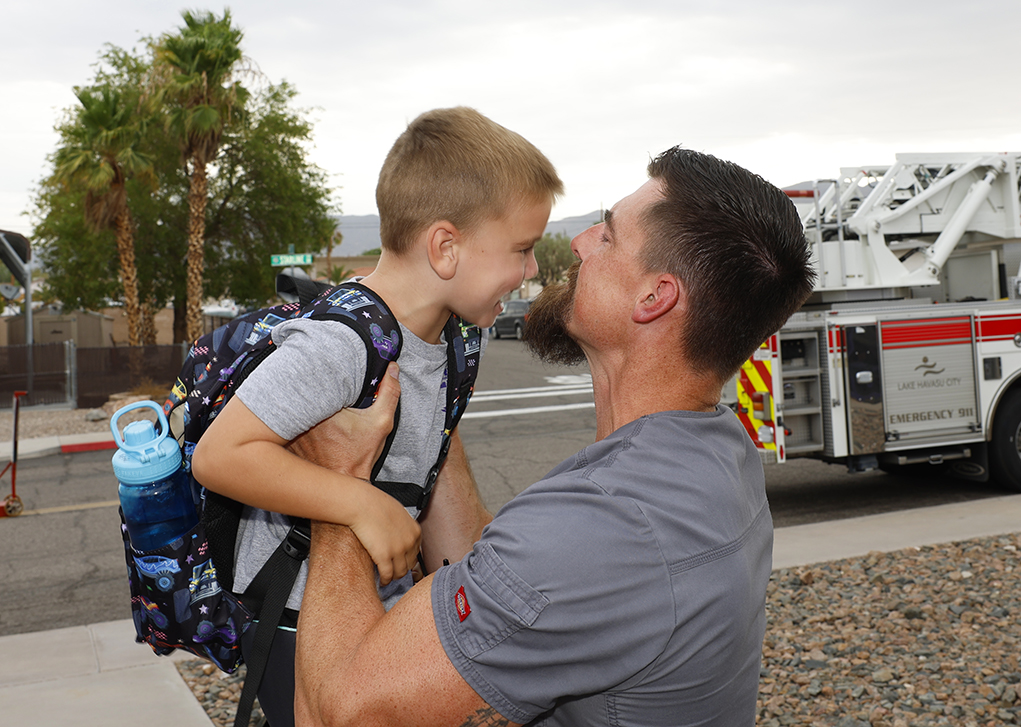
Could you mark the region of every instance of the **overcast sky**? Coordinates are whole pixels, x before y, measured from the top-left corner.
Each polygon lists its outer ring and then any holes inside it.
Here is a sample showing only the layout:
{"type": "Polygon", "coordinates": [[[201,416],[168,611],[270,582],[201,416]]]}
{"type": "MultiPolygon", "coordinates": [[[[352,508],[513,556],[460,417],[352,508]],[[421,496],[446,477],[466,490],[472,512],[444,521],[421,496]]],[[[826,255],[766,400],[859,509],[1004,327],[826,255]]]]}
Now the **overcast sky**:
{"type": "MultiPolygon", "coordinates": [[[[629,0],[558,0],[501,2],[446,0],[239,0],[228,5],[244,34],[243,51],[271,81],[289,80],[299,92],[298,105],[313,109],[315,144],[309,157],[329,174],[343,214],[375,214],[374,187],[384,155],[408,121],[429,108],[468,104],[529,139],[551,158],[565,182],[567,195],[553,210],[553,220],[609,206],[641,185],[649,157],[677,143],[735,161],[780,186],[837,175],[840,167],[893,162],[894,153],[922,151],[1021,151],[1021,101],[1017,39],[1021,24],[1021,4],[1015,0],[856,2],[629,0]]],[[[77,103],[71,88],[93,79],[93,64],[105,42],[131,49],[142,36],[158,35],[181,26],[181,8],[223,10],[223,4],[187,5],[159,0],[20,0],[0,7],[0,98],[0,228],[31,234],[32,220],[24,214],[57,140],[52,128],[62,109],[77,103]]]]}

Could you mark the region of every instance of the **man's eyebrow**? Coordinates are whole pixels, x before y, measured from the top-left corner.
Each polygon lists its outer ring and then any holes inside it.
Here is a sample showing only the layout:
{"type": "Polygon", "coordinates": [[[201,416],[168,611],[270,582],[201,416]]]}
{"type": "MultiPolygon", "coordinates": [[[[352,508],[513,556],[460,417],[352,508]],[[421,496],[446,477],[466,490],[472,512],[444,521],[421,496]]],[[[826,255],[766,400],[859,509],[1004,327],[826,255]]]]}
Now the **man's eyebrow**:
{"type": "Polygon", "coordinates": [[[603,221],[611,233],[611,235],[614,231],[613,218],[613,210],[605,210],[604,217],[603,221]]]}

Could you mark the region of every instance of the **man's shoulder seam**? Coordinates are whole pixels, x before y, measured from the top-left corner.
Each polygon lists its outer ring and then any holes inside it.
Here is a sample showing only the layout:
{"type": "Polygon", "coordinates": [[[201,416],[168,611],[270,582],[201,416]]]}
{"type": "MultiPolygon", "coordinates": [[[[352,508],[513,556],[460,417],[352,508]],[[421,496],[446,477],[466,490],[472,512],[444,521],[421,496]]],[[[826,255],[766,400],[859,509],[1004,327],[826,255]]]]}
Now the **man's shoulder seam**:
{"type": "MultiPolygon", "coordinates": [[[[644,418],[636,421],[632,430],[622,437],[616,447],[607,455],[599,458],[596,462],[589,464],[586,457],[584,467],[583,476],[594,485],[600,488],[605,494],[610,495],[592,476],[595,471],[602,469],[608,469],[613,467],[618,457],[632,448],[632,439],[641,432],[644,422],[644,418]]],[[[587,452],[587,448],[578,454],[587,452]]]]}
{"type": "Polygon", "coordinates": [[[670,572],[672,576],[728,556],[742,549],[755,531],[761,520],[769,515],[768,502],[764,500],[760,509],[756,516],[744,531],[735,539],[716,547],[700,552],[675,563],[670,566],[670,572]]]}

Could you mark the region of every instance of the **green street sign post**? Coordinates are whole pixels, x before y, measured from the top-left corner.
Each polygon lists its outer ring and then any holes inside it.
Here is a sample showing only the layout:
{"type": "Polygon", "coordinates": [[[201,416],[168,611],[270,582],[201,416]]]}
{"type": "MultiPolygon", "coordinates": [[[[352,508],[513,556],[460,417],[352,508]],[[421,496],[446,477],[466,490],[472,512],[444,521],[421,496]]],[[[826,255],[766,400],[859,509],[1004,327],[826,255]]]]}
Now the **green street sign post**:
{"type": "Polygon", "coordinates": [[[305,266],[304,265],[313,265],[313,254],[279,254],[271,255],[271,266],[276,267],[305,266]]]}

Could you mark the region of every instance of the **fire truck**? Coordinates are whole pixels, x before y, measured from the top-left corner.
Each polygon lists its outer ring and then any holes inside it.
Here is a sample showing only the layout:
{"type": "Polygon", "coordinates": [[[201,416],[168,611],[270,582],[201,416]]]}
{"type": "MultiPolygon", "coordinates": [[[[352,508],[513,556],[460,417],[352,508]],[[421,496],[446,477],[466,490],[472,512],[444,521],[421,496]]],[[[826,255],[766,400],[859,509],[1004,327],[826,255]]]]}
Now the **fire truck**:
{"type": "Polygon", "coordinates": [[[811,299],[743,365],[733,383],[732,405],[766,462],[781,463],[797,456],[844,464],[851,470],[936,471],[978,481],[994,480],[1007,489],[1021,491],[1021,272],[1016,265],[1021,252],[1020,153],[935,153],[897,155],[893,165],[843,168],[836,179],[819,181],[786,191],[799,209],[819,277],[811,299]]]}

